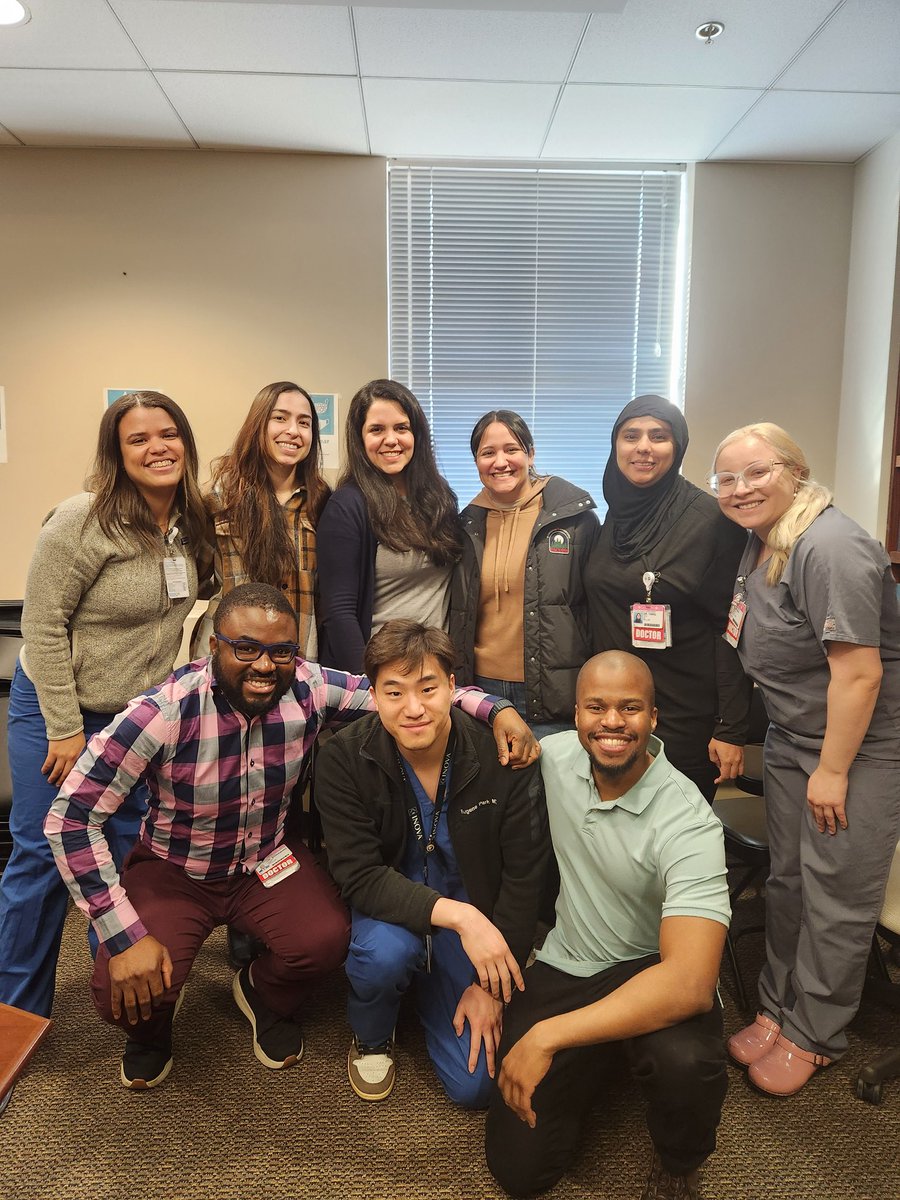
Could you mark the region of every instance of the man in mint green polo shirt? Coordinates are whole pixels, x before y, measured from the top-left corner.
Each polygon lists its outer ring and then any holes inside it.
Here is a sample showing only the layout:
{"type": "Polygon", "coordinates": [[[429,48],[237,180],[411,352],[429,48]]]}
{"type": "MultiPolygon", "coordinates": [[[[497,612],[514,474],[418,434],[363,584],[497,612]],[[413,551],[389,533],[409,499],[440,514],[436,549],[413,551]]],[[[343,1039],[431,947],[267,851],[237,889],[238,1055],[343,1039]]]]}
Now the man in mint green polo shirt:
{"type": "Polygon", "coordinates": [[[700,1165],[713,1150],[727,1083],[721,1013],[714,991],[730,913],[721,825],[696,786],[667,762],[661,741],[652,735],[657,722],[652,678],[646,665],[634,655],[613,651],[594,656],[581,670],[576,691],[575,730],[543,739],[541,761],[552,839],[561,877],[555,924],[506,1012],[499,1055],[503,1064],[487,1120],[486,1151],[489,1169],[512,1196],[528,1196],[555,1185],[574,1158],[584,1119],[593,1101],[610,1104],[599,1068],[612,1043],[622,1043],[648,1105],[647,1123],[655,1152],[641,1200],[697,1200],[700,1165]]]}

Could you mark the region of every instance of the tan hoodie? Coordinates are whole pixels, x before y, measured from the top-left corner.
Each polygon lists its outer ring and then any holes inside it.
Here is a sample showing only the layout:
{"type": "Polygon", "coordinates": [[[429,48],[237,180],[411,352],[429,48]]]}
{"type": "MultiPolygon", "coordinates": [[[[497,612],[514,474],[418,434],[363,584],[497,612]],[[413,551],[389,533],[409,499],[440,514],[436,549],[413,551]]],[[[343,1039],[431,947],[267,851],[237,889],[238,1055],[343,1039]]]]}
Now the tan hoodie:
{"type": "Polygon", "coordinates": [[[473,505],[487,509],[484,549],[475,636],[474,663],[476,675],[516,682],[524,681],[524,579],[527,553],[535,523],[542,506],[541,494],[548,480],[544,477],[533,482],[519,503],[505,507],[499,505],[485,488],[472,501],[473,505]]]}

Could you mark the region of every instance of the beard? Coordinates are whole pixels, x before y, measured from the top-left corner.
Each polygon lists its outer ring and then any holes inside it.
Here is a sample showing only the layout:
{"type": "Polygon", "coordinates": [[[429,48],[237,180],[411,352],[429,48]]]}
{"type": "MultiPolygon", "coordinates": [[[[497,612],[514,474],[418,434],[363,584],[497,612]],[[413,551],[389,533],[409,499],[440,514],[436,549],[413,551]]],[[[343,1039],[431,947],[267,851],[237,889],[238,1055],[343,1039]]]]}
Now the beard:
{"type": "Polygon", "coordinates": [[[640,756],[640,748],[636,747],[631,755],[624,761],[612,763],[603,762],[592,752],[590,752],[591,763],[594,771],[603,778],[610,780],[614,780],[624,775],[634,767],[640,756]]]}
{"type": "Polygon", "coordinates": [[[237,687],[223,676],[220,669],[219,652],[215,651],[211,659],[214,676],[220,689],[234,709],[249,718],[263,715],[276,707],[282,697],[290,688],[294,675],[293,667],[284,679],[276,669],[274,676],[257,673],[251,670],[242,675],[237,687]],[[249,679],[269,680],[274,678],[275,688],[270,695],[247,698],[243,692],[243,683],[249,679]]]}

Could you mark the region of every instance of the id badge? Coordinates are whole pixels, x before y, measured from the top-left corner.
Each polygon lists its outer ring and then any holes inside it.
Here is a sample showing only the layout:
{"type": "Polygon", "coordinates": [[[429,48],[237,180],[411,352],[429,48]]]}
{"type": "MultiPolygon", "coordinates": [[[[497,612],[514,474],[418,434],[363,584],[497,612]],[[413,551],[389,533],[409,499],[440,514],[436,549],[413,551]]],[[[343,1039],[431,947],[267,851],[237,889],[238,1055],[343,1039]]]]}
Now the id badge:
{"type": "Polygon", "coordinates": [[[631,644],[635,647],[649,649],[664,649],[672,646],[671,625],[671,610],[669,605],[647,603],[645,604],[633,604],[630,609],[631,644]]]}
{"type": "Polygon", "coordinates": [[[274,851],[255,867],[255,872],[264,886],[269,888],[274,886],[300,869],[300,864],[288,846],[284,845],[274,851]]]}
{"type": "Polygon", "coordinates": [[[732,601],[729,611],[726,629],[723,636],[727,643],[734,648],[737,648],[748,607],[744,601],[735,597],[732,601]]]}
{"type": "Polygon", "coordinates": [[[189,591],[186,561],[183,556],[163,558],[163,566],[168,597],[172,599],[189,598],[189,591]]]}

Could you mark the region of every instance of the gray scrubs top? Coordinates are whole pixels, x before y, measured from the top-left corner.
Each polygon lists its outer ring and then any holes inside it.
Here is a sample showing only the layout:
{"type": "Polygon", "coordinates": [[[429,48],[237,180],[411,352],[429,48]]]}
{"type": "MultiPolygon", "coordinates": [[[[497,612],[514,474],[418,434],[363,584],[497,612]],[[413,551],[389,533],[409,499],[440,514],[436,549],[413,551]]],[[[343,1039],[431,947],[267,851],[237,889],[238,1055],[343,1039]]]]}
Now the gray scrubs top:
{"type": "Polygon", "coordinates": [[[859,756],[870,759],[893,760],[900,758],[900,609],[889,560],[881,545],[841,511],[831,506],[822,512],[796,542],[780,582],[773,588],[766,583],[767,562],[755,569],[760,542],[752,535],[740,566],[747,610],[738,648],[744,670],[761,688],[770,719],[797,744],[819,751],[824,738],[829,671],[826,653],[827,641],[879,647],[884,672],[880,692],[859,756]]]}

